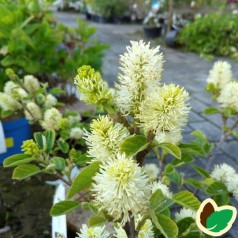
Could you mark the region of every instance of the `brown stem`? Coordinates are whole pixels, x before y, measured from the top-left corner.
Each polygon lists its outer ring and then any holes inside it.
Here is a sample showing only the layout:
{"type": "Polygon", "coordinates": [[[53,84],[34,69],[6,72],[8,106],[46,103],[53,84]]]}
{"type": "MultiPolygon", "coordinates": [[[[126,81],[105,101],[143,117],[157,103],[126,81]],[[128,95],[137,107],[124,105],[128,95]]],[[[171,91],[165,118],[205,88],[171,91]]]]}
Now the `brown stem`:
{"type": "MultiPolygon", "coordinates": [[[[140,152],[136,155],[136,159],[139,165],[142,166],[144,160],[146,155],[150,152],[151,148],[150,144],[146,149],[140,152]]],[[[147,142],[151,143],[153,140],[155,136],[155,135],[152,131],[150,132],[149,133],[147,137],[147,142]]]]}
{"type": "Polygon", "coordinates": [[[138,236],[138,235],[135,228],[135,223],[134,218],[132,215],[130,221],[126,223],[125,228],[125,230],[127,234],[128,238],[137,238],[138,236]]]}
{"type": "MultiPolygon", "coordinates": [[[[222,133],[220,139],[220,140],[216,146],[216,148],[215,148],[213,153],[209,156],[208,161],[205,168],[206,170],[210,170],[211,165],[216,155],[219,153],[220,149],[224,142],[226,138],[230,133],[231,132],[226,132],[223,130],[222,129],[222,133]]],[[[222,115],[223,126],[226,126],[227,120],[227,118],[222,115]]]]}

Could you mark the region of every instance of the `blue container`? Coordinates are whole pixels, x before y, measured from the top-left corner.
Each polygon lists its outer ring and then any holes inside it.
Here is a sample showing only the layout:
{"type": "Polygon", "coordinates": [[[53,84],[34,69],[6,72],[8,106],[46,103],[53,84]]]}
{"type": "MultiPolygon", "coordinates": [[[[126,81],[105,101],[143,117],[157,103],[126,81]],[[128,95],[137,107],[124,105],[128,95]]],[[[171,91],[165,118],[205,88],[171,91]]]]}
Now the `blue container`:
{"type": "Polygon", "coordinates": [[[4,159],[12,155],[22,153],[21,148],[23,141],[31,138],[31,127],[28,122],[29,121],[24,118],[20,118],[9,122],[4,122],[2,123],[5,136],[6,145],[8,150],[4,153],[0,154],[0,163],[1,165],[4,160],[4,159]]]}

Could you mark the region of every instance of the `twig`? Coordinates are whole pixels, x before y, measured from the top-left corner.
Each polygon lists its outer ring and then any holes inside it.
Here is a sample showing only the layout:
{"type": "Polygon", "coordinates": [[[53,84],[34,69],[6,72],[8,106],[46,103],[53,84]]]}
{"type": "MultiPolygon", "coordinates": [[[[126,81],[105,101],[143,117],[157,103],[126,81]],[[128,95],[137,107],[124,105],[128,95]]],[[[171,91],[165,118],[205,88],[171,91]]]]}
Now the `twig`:
{"type": "MultiPolygon", "coordinates": [[[[211,165],[215,157],[219,152],[222,146],[225,141],[226,138],[230,135],[232,130],[238,125],[238,119],[237,122],[236,120],[232,126],[231,125],[230,131],[226,132],[223,130],[222,129],[222,134],[220,140],[216,146],[215,150],[214,151],[210,156],[208,159],[208,161],[205,168],[206,170],[210,170],[211,165]]],[[[227,118],[223,116],[222,118],[223,122],[223,126],[226,126],[227,120],[227,118]]]]}

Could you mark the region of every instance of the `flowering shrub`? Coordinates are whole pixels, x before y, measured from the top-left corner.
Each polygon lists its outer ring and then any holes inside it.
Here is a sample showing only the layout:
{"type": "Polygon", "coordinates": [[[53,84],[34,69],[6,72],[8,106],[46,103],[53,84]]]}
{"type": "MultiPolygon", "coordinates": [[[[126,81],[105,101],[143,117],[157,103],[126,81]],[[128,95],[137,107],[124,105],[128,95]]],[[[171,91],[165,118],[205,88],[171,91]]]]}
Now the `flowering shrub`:
{"type": "MultiPolygon", "coordinates": [[[[83,135],[88,149],[86,154],[77,156],[78,151],[72,149],[65,159],[55,156],[54,152],[56,127],[34,136],[35,141],[24,142],[23,146],[24,154],[7,158],[4,162],[4,167],[15,167],[13,174],[13,179],[22,179],[41,172],[51,173],[62,179],[69,187],[67,200],[56,203],[50,211],[53,216],[61,215],[81,206],[92,211],[92,215],[89,219],[87,225],[83,224],[77,237],[84,238],[94,237],[145,238],[164,237],[168,238],[185,237],[209,237],[198,230],[195,220],[195,215],[201,203],[197,191],[201,190],[207,196],[211,197],[220,205],[228,204],[231,195],[237,199],[237,179],[233,180],[229,179],[228,174],[232,174],[236,178],[238,173],[228,165],[217,165],[210,174],[209,170],[210,165],[205,169],[194,165],[193,169],[203,178],[199,180],[189,178],[180,171],[182,167],[193,162],[196,157],[209,157],[209,165],[217,152],[212,153],[214,145],[208,141],[205,135],[198,131],[193,132],[194,139],[187,144],[181,143],[182,138],[181,131],[187,122],[190,108],[188,101],[189,96],[185,89],[173,84],[167,85],[161,82],[164,59],[159,47],[151,48],[149,44],[140,41],[131,43],[127,50],[120,58],[120,66],[119,83],[112,89],[103,81],[101,75],[89,66],[81,66],[75,78],[75,83],[83,100],[89,104],[95,104],[107,112],[93,120],[90,125],[90,130],[83,135]],[[71,174],[72,168],[78,165],[83,166],[78,175],[72,179],[71,174]],[[157,158],[157,163],[147,163],[153,156],[157,158]],[[79,200],[75,198],[76,193],[80,196],[79,200]],[[112,227],[108,230],[108,221],[112,227]],[[174,213],[174,209],[180,211],[174,213]]],[[[225,62],[216,64],[209,77],[208,91],[212,92],[221,106],[222,110],[207,108],[206,113],[220,113],[227,118],[225,112],[229,106],[229,116],[237,114],[227,96],[222,96],[226,87],[219,86],[230,80],[231,75],[230,68],[225,62]]],[[[231,134],[234,128],[224,128],[225,132],[231,134]]],[[[215,148],[219,149],[220,143],[215,148]]]]}

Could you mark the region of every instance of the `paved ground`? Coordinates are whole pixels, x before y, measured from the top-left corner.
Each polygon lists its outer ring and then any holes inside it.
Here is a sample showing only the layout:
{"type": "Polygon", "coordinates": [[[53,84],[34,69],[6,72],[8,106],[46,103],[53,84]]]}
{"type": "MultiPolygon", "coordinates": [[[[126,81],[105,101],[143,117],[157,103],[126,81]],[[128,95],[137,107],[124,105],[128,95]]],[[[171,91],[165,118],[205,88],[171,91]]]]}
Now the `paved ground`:
{"type": "MultiPolygon", "coordinates": [[[[218,59],[215,59],[211,62],[203,60],[197,55],[192,53],[182,52],[164,47],[162,48],[166,61],[163,76],[163,81],[167,83],[173,82],[174,83],[182,86],[190,93],[192,110],[190,114],[190,118],[188,126],[184,131],[184,140],[187,141],[191,138],[190,132],[194,130],[200,130],[204,132],[211,141],[218,142],[220,135],[220,131],[221,119],[217,116],[204,117],[203,110],[212,103],[209,96],[204,90],[208,73],[213,64],[218,59]]],[[[96,38],[100,40],[101,42],[110,44],[111,48],[106,51],[103,68],[104,79],[112,86],[117,77],[118,69],[118,63],[119,55],[125,51],[125,47],[129,44],[130,40],[138,40],[143,38],[142,26],[138,25],[118,25],[102,24],[88,23],[91,25],[95,25],[97,28],[96,38]]],[[[238,148],[237,150],[238,141],[231,137],[227,142],[224,143],[221,153],[216,158],[215,163],[225,162],[233,166],[238,170],[238,148]]],[[[76,25],[75,19],[75,15],[63,13],[57,13],[58,19],[59,21],[72,26],[76,25]]],[[[234,76],[238,79],[238,70],[237,63],[228,60],[232,65],[234,76]]],[[[238,223],[236,228],[232,229],[232,233],[229,237],[238,238],[238,223]]],[[[155,45],[156,41],[151,43],[155,45]]],[[[204,165],[207,161],[203,161],[204,165]]]]}

